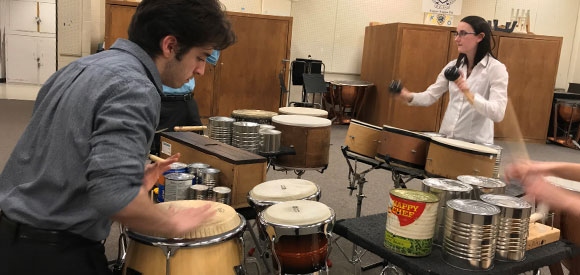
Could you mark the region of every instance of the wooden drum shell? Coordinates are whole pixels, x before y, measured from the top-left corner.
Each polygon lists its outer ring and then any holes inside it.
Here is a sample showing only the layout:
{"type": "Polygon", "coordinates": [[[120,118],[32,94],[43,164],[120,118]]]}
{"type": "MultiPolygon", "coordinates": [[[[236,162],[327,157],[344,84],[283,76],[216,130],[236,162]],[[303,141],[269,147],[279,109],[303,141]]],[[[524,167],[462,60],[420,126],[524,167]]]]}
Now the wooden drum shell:
{"type": "Polygon", "coordinates": [[[497,155],[472,152],[434,142],[431,142],[429,146],[425,168],[428,176],[442,177],[454,179],[461,175],[475,175],[493,178],[496,159],[497,155]]]}
{"type": "Polygon", "coordinates": [[[291,155],[279,156],[275,161],[276,164],[288,168],[318,168],[327,167],[329,160],[330,134],[330,126],[312,128],[308,127],[297,126],[281,124],[273,121],[272,123],[282,134],[280,144],[283,146],[289,147],[293,146],[296,152],[296,155],[291,155]]]}
{"type": "Polygon", "coordinates": [[[380,137],[381,133],[381,129],[377,126],[362,124],[355,120],[351,120],[347,133],[345,140],[345,145],[348,146],[350,151],[372,158],[376,157],[380,137]]]}
{"type": "Polygon", "coordinates": [[[388,130],[384,127],[380,134],[376,157],[382,160],[387,154],[392,162],[409,167],[420,169],[425,169],[426,159],[430,141],[430,138],[425,136],[416,135],[409,135],[403,132],[399,132],[395,130],[388,130]]]}
{"type": "MultiPolygon", "coordinates": [[[[281,269],[283,274],[308,274],[319,270],[325,266],[328,250],[328,239],[322,234],[310,234],[312,235],[292,236],[283,236],[275,245],[276,255],[280,261],[282,267],[281,269]]],[[[272,260],[275,268],[279,268],[276,261],[272,260]]]]}
{"type": "MultiPolygon", "coordinates": [[[[179,248],[175,254],[170,259],[170,266],[171,274],[179,275],[183,274],[200,275],[212,275],[233,274],[234,266],[241,265],[241,245],[237,239],[231,239],[225,242],[213,245],[195,248],[179,248]]],[[[128,247],[125,269],[130,268],[140,272],[144,275],[154,275],[165,274],[166,270],[166,256],[161,248],[144,244],[131,240],[128,247]]],[[[126,269],[123,274],[127,274],[126,269]]]]}

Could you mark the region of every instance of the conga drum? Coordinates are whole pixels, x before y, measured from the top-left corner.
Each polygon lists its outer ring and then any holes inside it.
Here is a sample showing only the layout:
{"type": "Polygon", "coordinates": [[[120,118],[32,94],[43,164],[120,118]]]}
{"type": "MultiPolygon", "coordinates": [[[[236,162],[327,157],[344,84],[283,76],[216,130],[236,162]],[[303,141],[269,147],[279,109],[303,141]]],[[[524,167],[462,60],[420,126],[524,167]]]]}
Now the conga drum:
{"type": "Polygon", "coordinates": [[[419,169],[424,169],[425,167],[426,158],[431,138],[422,134],[402,129],[384,125],[380,134],[379,143],[377,149],[376,158],[380,160],[388,159],[392,163],[408,167],[419,169]]]}
{"type": "Polygon", "coordinates": [[[258,215],[261,224],[265,229],[269,238],[274,266],[279,272],[279,274],[307,274],[327,269],[326,265],[329,254],[329,247],[331,244],[331,234],[335,220],[335,215],[333,210],[324,204],[319,202],[306,200],[298,200],[292,201],[282,202],[269,207],[258,215]]]}
{"type": "Polygon", "coordinates": [[[203,275],[212,274],[218,275],[227,274],[236,274],[235,270],[242,269],[244,261],[243,233],[246,225],[246,220],[231,207],[217,202],[189,200],[187,201],[176,201],[157,204],[156,207],[166,208],[171,207],[175,208],[200,207],[209,203],[215,211],[215,215],[205,221],[194,230],[182,236],[174,236],[166,234],[155,234],[148,232],[137,232],[127,228],[127,234],[130,239],[123,274],[129,275],[133,274],[156,275],[164,274],[168,275],[195,274],[203,275]]]}
{"type": "Polygon", "coordinates": [[[259,213],[270,206],[281,202],[295,200],[312,200],[319,201],[321,194],[320,187],[316,184],[310,181],[302,179],[281,179],[277,180],[267,181],[257,185],[251,189],[247,196],[249,204],[259,213]]]}
{"type": "MultiPolygon", "coordinates": [[[[580,218],[573,215],[571,215],[564,211],[555,211],[554,224],[555,227],[561,229],[561,238],[568,240],[580,246],[580,218]]],[[[549,182],[559,187],[563,188],[580,196],[580,182],[573,181],[551,176],[544,178],[549,182]]],[[[571,275],[575,275],[580,274],[580,256],[576,256],[576,257],[562,261],[569,271],[571,275]]]]}
{"type": "Polygon", "coordinates": [[[297,115],[280,115],[272,118],[272,123],[282,134],[280,144],[287,147],[293,147],[296,152],[296,155],[286,155],[277,157],[274,162],[277,166],[286,168],[301,169],[324,168],[328,166],[330,141],[330,133],[331,121],[327,119],[317,117],[297,115]]]}
{"type": "Polygon", "coordinates": [[[260,124],[271,124],[271,118],[274,116],[279,115],[275,112],[262,110],[242,109],[232,111],[231,117],[237,121],[241,121],[254,122],[260,124]]]}
{"type": "Polygon", "coordinates": [[[349,126],[345,140],[345,145],[348,146],[350,151],[372,158],[377,154],[377,148],[379,143],[379,139],[381,131],[381,128],[377,126],[352,119],[349,126]]]}
{"type": "Polygon", "coordinates": [[[314,108],[298,107],[282,107],[277,111],[282,115],[295,115],[312,116],[316,117],[327,118],[328,116],[328,112],[324,110],[314,108]]]}
{"type": "Polygon", "coordinates": [[[492,148],[485,146],[447,138],[433,137],[429,146],[425,170],[428,176],[433,177],[442,177],[451,179],[455,179],[461,175],[473,175],[486,177],[490,178],[494,176],[494,169],[498,151],[492,148]]]}

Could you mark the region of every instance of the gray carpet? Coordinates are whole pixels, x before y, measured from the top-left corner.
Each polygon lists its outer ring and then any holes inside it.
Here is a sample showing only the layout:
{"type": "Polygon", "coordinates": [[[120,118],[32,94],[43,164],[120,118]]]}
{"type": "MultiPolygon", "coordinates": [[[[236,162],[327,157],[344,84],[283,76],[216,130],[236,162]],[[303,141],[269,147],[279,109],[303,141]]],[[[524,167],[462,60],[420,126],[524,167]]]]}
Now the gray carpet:
{"type": "MultiPolygon", "coordinates": [[[[322,174],[312,171],[307,172],[303,177],[320,185],[322,190],[322,197],[321,201],[335,210],[338,219],[351,218],[355,216],[356,202],[356,196],[350,196],[347,189],[348,179],[348,168],[339,147],[343,144],[348,126],[332,126],[329,168],[322,174]]],[[[0,100],[0,137],[2,141],[0,145],[0,169],[3,169],[4,165],[30,117],[33,105],[33,101],[0,100]]],[[[368,183],[364,187],[364,192],[367,196],[363,203],[362,215],[366,215],[385,212],[387,208],[387,196],[389,191],[393,186],[390,172],[383,170],[375,170],[367,174],[368,183]]],[[[547,161],[559,161],[580,162],[580,152],[555,145],[539,144],[526,144],[525,147],[532,160],[547,161]]],[[[331,270],[331,274],[353,274],[353,268],[340,253],[339,249],[334,246],[330,257],[334,264],[331,270]]],[[[522,147],[516,143],[497,142],[505,148],[503,165],[507,164],[517,155],[521,155],[522,147]]],[[[107,255],[110,260],[117,257],[117,243],[118,233],[117,226],[114,226],[107,242],[107,255]]],[[[270,170],[267,175],[268,179],[295,178],[294,174],[275,171],[270,170]]],[[[368,253],[363,259],[363,265],[380,260],[375,256],[368,253]]],[[[421,185],[419,181],[413,180],[406,186],[416,189],[421,185]]],[[[344,240],[338,241],[350,254],[350,243],[344,240]]],[[[363,274],[379,274],[380,269],[375,268],[363,274]]],[[[368,165],[360,164],[358,168],[367,169],[368,165]]],[[[256,274],[251,266],[249,274],[256,274]]],[[[550,274],[546,270],[543,274],[550,274]]]]}

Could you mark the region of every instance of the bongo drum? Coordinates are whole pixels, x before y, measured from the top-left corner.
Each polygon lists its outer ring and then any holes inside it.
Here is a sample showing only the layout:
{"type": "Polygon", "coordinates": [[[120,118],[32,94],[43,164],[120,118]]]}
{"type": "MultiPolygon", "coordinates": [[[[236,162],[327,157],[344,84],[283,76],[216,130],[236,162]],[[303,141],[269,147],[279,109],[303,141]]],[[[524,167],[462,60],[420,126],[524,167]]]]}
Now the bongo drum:
{"type": "Polygon", "coordinates": [[[282,107],[277,111],[282,115],[297,115],[312,116],[316,117],[327,118],[328,116],[328,112],[324,110],[312,108],[300,107],[282,107]]]}
{"type": "Polygon", "coordinates": [[[427,152],[429,147],[429,143],[431,139],[427,136],[414,132],[402,129],[384,125],[380,135],[376,156],[378,160],[383,160],[387,157],[390,162],[404,166],[420,169],[424,169],[426,160],[427,152]]]}
{"type": "Polygon", "coordinates": [[[494,174],[494,169],[497,156],[497,150],[481,145],[475,144],[453,139],[434,137],[429,145],[425,168],[428,176],[433,177],[442,177],[454,179],[461,175],[474,175],[492,178],[494,174]]]}
{"type": "Polygon", "coordinates": [[[331,121],[327,119],[317,117],[297,115],[280,115],[272,118],[272,123],[282,134],[280,144],[287,147],[293,147],[296,152],[296,155],[286,155],[277,157],[274,162],[276,165],[287,168],[323,168],[328,166],[330,141],[330,131],[331,121]]]}
{"type": "Polygon", "coordinates": [[[251,189],[247,196],[249,204],[259,213],[270,206],[281,202],[293,200],[312,200],[319,201],[321,194],[320,187],[316,184],[310,181],[302,179],[281,179],[277,180],[267,181],[257,185],[251,189]]]}
{"type": "Polygon", "coordinates": [[[182,236],[174,236],[166,234],[159,235],[146,232],[137,232],[127,228],[127,234],[130,239],[127,253],[126,262],[123,273],[127,275],[134,274],[152,275],[169,274],[175,275],[180,274],[213,274],[217,275],[226,274],[235,274],[235,270],[242,270],[244,261],[243,233],[246,225],[245,219],[229,206],[215,202],[192,200],[186,201],[176,201],[157,204],[156,207],[166,208],[171,207],[175,208],[200,207],[209,203],[215,211],[215,215],[209,218],[192,231],[182,236]]]}
{"type": "Polygon", "coordinates": [[[369,124],[356,120],[352,119],[349,126],[345,140],[345,145],[348,146],[350,151],[372,158],[377,154],[377,150],[381,128],[377,126],[369,124]]]}
{"type": "Polygon", "coordinates": [[[296,200],[292,201],[282,202],[271,206],[259,214],[260,223],[264,227],[270,241],[270,247],[273,257],[274,267],[278,270],[280,274],[305,274],[327,269],[326,263],[329,255],[329,247],[331,244],[332,231],[335,220],[335,215],[333,210],[324,204],[319,202],[304,200],[296,200]]]}
{"type": "Polygon", "coordinates": [[[260,124],[271,124],[271,118],[274,116],[279,115],[275,112],[273,112],[262,110],[241,109],[232,111],[231,117],[237,121],[241,121],[254,122],[260,124]]]}

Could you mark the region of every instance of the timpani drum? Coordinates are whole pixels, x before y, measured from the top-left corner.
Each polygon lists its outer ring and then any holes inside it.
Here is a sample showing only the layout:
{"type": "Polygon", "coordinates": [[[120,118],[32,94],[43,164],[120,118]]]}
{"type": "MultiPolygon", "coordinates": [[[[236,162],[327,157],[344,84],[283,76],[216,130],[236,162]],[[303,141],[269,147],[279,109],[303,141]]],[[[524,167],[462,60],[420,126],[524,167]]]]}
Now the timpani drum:
{"type": "Polygon", "coordinates": [[[279,115],[275,112],[273,112],[262,110],[241,109],[232,111],[231,117],[237,121],[241,121],[254,122],[260,124],[271,124],[271,118],[274,116],[279,115]]]}
{"type": "Polygon", "coordinates": [[[295,115],[312,116],[316,117],[327,118],[328,116],[328,112],[324,110],[314,108],[298,107],[282,107],[277,111],[282,115],[295,115]]]}
{"type": "MultiPolygon", "coordinates": [[[[561,238],[573,242],[577,245],[580,245],[580,218],[562,211],[555,211],[554,226],[561,230],[561,238]]],[[[573,181],[551,176],[549,176],[544,178],[549,182],[557,186],[573,192],[580,197],[580,182],[573,181]]],[[[580,256],[576,256],[576,257],[563,261],[565,266],[570,270],[570,274],[580,274],[580,256]]]]}
{"type": "Polygon", "coordinates": [[[328,166],[330,141],[330,133],[331,121],[327,119],[317,117],[297,115],[280,115],[272,118],[272,122],[276,129],[282,132],[280,144],[286,147],[293,147],[296,152],[296,155],[288,155],[280,156],[275,159],[275,165],[286,168],[324,168],[328,166]]]}
{"type": "Polygon", "coordinates": [[[329,254],[329,248],[331,244],[332,231],[335,220],[335,215],[333,210],[324,204],[319,202],[306,200],[297,200],[293,201],[282,202],[269,207],[259,214],[259,221],[267,233],[273,257],[274,267],[278,270],[280,274],[307,274],[324,270],[328,270],[326,265],[329,254]]]}
{"type": "Polygon", "coordinates": [[[349,123],[352,118],[356,118],[362,107],[365,92],[375,84],[367,81],[357,80],[335,80],[330,82],[330,95],[326,100],[330,99],[333,104],[339,106],[339,121],[342,123],[349,123]],[[346,109],[350,109],[348,116],[346,109]]]}
{"type": "Polygon", "coordinates": [[[568,122],[576,122],[580,121],[580,106],[578,103],[574,102],[559,101],[557,104],[558,112],[559,117],[565,121],[568,122]]]}
{"type": "Polygon", "coordinates": [[[226,274],[237,274],[235,270],[242,270],[244,261],[243,233],[246,225],[245,219],[229,206],[215,202],[192,200],[186,201],[176,201],[157,204],[156,207],[167,208],[175,208],[198,207],[208,204],[215,210],[215,215],[209,218],[192,231],[182,236],[174,236],[167,234],[160,235],[156,234],[127,230],[127,234],[130,239],[127,253],[126,262],[123,273],[127,275],[134,274],[152,275],[169,274],[175,275],[182,274],[213,274],[217,275],[226,274]]]}
{"type": "Polygon", "coordinates": [[[497,150],[481,145],[453,139],[433,137],[429,146],[425,168],[428,176],[433,177],[442,177],[454,179],[461,175],[474,175],[488,177],[493,177],[497,154],[497,150]]]}
{"type": "Polygon", "coordinates": [[[381,131],[380,127],[362,122],[357,120],[352,119],[349,126],[345,140],[345,145],[348,146],[350,151],[372,158],[376,156],[379,139],[381,131]]]}
{"type": "Polygon", "coordinates": [[[420,169],[424,169],[425,167],[427,152],[431,138],[422,134],[402,129],[384,125],[383,130],[380,134],[379,143],[377,150],[376,159],[383,160],[387,159],[390,162],[404,166],[420,169]]]}

